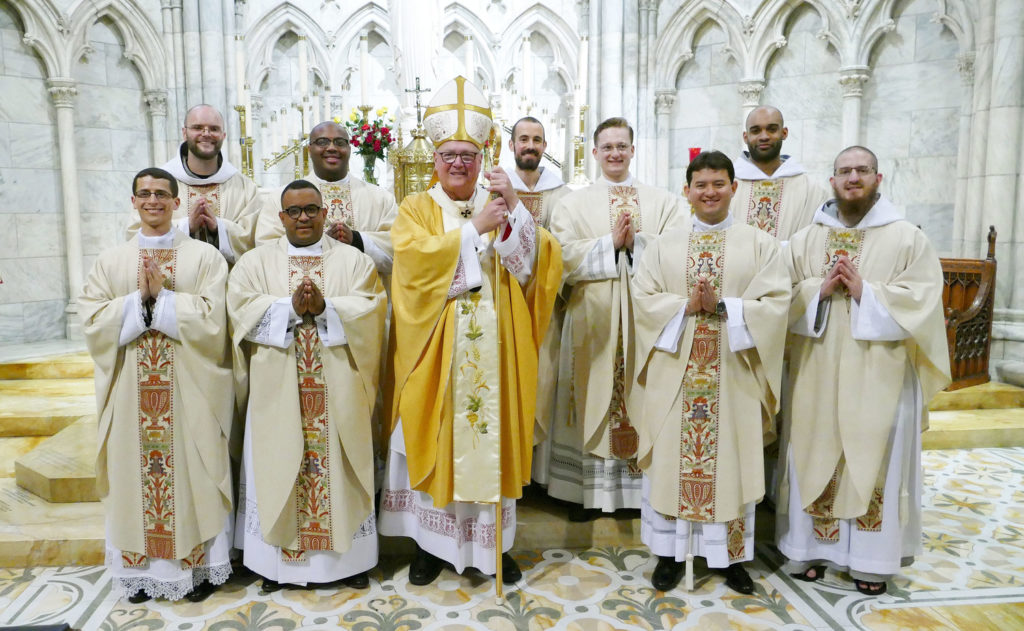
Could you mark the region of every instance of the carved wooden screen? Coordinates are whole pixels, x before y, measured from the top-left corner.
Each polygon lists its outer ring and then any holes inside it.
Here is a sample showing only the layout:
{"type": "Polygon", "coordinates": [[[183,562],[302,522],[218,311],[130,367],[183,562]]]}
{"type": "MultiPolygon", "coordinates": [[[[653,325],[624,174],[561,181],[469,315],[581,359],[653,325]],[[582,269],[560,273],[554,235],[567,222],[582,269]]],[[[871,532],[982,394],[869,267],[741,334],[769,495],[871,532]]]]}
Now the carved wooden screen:
{"type": "Polygon", "coordinates": [[[983,260],[942,258],[941,262],[944,278],[943,298],[952,380],[947,391],[989,382],[989,356],[993,314],[996,268],[995,251],[996,229],[990,225],[987,258],[983,260]]]}

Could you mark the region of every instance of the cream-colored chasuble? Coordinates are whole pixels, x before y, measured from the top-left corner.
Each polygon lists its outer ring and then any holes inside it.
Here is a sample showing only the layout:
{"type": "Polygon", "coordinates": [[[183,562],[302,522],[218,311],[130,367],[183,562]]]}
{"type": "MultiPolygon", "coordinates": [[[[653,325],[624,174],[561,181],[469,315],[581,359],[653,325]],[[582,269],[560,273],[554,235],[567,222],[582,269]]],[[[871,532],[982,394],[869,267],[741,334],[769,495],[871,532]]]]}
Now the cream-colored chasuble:
{"type": "Polygon", "coordinates": [[[747,210],[746,223],[775,237],[779,238],[779,229],[783,190],[786,183],[785,179],[775,180],[767,180],[752,181],[750,193],[747,202],[747,210]]]}
{"type": "Polygon", "coordinates": [[[351,187],[348,183],[325,183],[320,186],[324,205],[327,209],[326,225],[330,225],[336,222],[340,222],[352,229],[357,229],[353,207],[351,187]]]}

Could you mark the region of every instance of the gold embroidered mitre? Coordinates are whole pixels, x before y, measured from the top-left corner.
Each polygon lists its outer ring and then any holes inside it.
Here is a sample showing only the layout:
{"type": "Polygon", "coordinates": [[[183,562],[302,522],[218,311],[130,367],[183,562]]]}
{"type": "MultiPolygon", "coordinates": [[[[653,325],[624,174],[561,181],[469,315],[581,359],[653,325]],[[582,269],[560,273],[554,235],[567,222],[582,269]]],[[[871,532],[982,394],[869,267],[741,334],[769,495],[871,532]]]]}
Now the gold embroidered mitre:
{"type": "Polygon", "coordinates": [[[481,90],[460,75],[440,88],[433,98],[424,115],[423,124],[435,148],[448,141],[468,141],[482,149],[491,132],[492,124],[492,116],[487,99],[481,90]]]}

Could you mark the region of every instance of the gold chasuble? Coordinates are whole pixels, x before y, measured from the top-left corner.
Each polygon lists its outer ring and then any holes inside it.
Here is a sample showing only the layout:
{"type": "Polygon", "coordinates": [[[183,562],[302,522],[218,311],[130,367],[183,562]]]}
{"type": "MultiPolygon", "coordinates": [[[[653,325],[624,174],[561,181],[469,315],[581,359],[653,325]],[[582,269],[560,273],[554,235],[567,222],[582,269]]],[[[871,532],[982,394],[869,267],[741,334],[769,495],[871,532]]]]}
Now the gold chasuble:
{"type": "Polygon", "coordinates": [[[228,293],[229,311],[234,330],[236,380],[248,386],[248,420],[250,424],[258,513],[263,541],[280,549],[284,562],[305,562],[305,551],[331,551],[342,553],[350,548],[353,535],[371,513],[374,487],[370,420],[377,394],[386,297],[371,259],[352,247],[324,236],[321,255],[290,255],[286,236],[246,253],[232,270],[228,293]],[[259,328],[274,301],[290,296],[308,276],[339,315],[348,342],[325,347],[312,317],[295,326],[288,349],[254,342],[246,336],[259,328]]]}
{"type": "Polygon", "coordinates": [[[183,570],[205,564],[203,544],[222,532],[233,500],[227,443],[232,417],[232,390],[224,300],[227,266],[216,249],[175,232],[171,249],[139,249],[137,239],[100,254],[85,284],[81,301],[86,341],[95,362],[98,422],[97,489],[108,513],[107,530],[109,544],[121,551],[124,568],[148,568],[150,558],[180,560],[183,570]],[[164,287],[173,293],[179,340],[151,328],[124,346],[119,345],[125,299],[137,290],[144,256],[156,261],[165,278],[164,287]]]}
{"type": "Polygon", "coordinates": [[[886,475],[890,441],[906,370],[913,370],[921,385],[923,400],[922,416],[931,397],[949,382],[948,357],[941,306],[942,278],[938,258],[924,233],[905,220],[897,220],[863,229],[837,228],[815,223],[793,236],[787,251],[794,287],[790,324],[805,316],[812,299],[820,292],[822,281],[840,254],[849,257],[879,303],[910,336],[898,341],[865,341],[854,339],[851,332],[852,297],[839,290],[828,299],[828,314],[821,337],[791,336],[790,360],[794,370],[791,376],[792,405],[790,441],[796,469],[784,472],[779,507],[788,507],[789,476],[796,476],[805,511],[814,517],[815,535],[820,541],[834,541],[838,536],[838,519],[856,519],[859,530],[880,530],[882,503],[899,500],[901,517],[907,515],[905,491],[900,498],[884,498],[881,493],[886,475]]]}
{"type": "Polygon", "coordinates": [[[637,338],[637,399],[642,403],[634,414],[640,428],[638,462],[650,479],[650,504],[665,517],[704,523],[729,523],[730,558],[742,558],[743,506],[763,497],[762,437],[773,433],[772,423],[778,407],[782,357],[789,300],[789,280],[777,241],[752,227],[737,223],[721,230],[693,231],[689,226],[666,234],[647,250],[635,275],[633,288],[637,338]],[[679,347],[669,352],[655,347],[662,333],[686,303],[699,278],[708,278],[718,297],[742,299],[743,320],[755,346],[734,352],[730,350],[726,318],[704,312],[686,316],[679,347]]]}
{"type": "MultiPolygon", "coordinates": [[[[503,269],[497,293],[492,285],[493,264],[484,259],[482,289],[448,297],[460,258],[462,217],[447,215],[429,191],[409,196],[403,202],[391,231],[395,254],[392,281],[393,318],[390,344],[394,378],[393,389],[386,391],[386,407],[392,411],[389,435],[401,418],[411,488],[428,493],[438,508],[457,500],[491,492],[474,484],[473,476],[456,473],[472,466],[488,467],[477,476],[496,480],[500,468],[500,496],[517,499],[530,478],[538,355],[562,276],[559,246],[543,228],[536,229],[536,255],[531,279],[525,288],[503,269]],[[500,444],[500,459],[474,465],[470,451],[500,444]],[[495,293],[499,294],[500,317],[495,312],[495,293]],[[467,492],[455,488],[464,482],[469,483],[467,492]]],[[[477,205],[487,202],[485,192],[477,193],[477,205]]]]}

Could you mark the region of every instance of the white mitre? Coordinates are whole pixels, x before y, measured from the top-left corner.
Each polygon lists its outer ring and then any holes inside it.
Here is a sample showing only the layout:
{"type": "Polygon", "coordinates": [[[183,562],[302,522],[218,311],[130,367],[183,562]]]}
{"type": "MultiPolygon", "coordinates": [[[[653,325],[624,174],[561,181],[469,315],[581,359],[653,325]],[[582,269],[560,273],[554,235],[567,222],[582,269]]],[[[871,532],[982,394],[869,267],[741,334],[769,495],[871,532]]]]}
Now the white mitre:
{"type": "Polygon", "coordinates": [[[460,75],[440,88],[434,96],[424,115],[423,125],[435,148],[448,141],[467,141],[482,149],[490,135],[493,123],[491,111],[486,97],[481,90],[460,75]]]}

